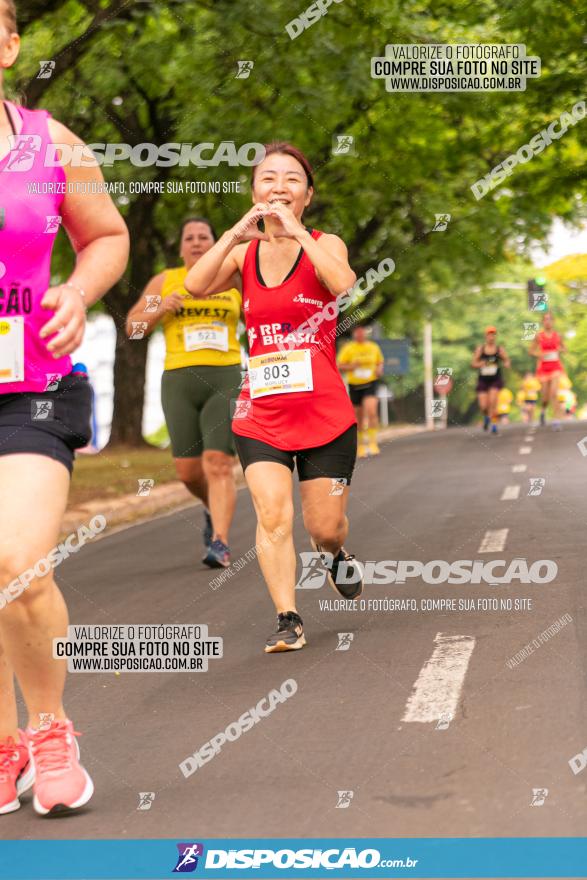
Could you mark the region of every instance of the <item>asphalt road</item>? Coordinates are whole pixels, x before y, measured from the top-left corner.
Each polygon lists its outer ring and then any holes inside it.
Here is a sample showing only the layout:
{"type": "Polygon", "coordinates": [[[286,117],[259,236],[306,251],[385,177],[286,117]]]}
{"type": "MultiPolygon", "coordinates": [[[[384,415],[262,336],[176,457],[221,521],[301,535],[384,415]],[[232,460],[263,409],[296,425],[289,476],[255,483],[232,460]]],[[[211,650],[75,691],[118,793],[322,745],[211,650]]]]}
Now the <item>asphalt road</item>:
{"type": "MultiPolygon", "coordinates": [[[[553,582],[540,584],[426,584],[420,579],[366,586],[364,599],[416,599],[418,610],[326,611],[323,600],[337,598],[328,586],[298,593],[309,645],[302,652],[265,656],[263,645],[274,624],[273,611],[254,559],[215,591],[209,585],[216,573],[202,567],[199,506],[102,537],[60,566],[56,576],[68,601],[72,622],[79,624],[208,624],[210,634],[224,638],[224,659],[210,662],[208,673],[71,674],[65,704],[79,731],[83,760],[96,784],[96,794],[83,813],[49,820],[34,816],[30,803],[1,821],[4,838],[175,838],[237,837],[584,836],[587,769],[574,775],[568,761],[587,747],[585,708],[586,644],[585,556],[587,460],[576,446],[587,426],[576,422],[559,433],[539,428],[527,442],[525,429],[511,426],[498,438],[465,428],[408,437],[385,444],[380,458],[360,462],[351,488],[349,549],[361,560],[552,560],[559,568],[553,582]],[[295,679],[298,691],[186,779],[178,765],[286,680],[295,679]],[[421,610],[421,599],[481,599],[530,599],[531,609],[421,610]],[[478,552],[489,531],[500,532],[504,550],[478,552]],[[506,662],[535,640],[538,647],[517,665],[506,662]],[[420,720],[454,703],[453,719],[420,720]],[[150,810],[138,810],[139,792],[155,792],[150,810]],[[540,495],[528,495],[531,477],[546,480],[540,495]],[[338,632],[354,634],[348,650],[338,650],[338,632]],[[539,636],[561,617],[567,623],[551,636],[539,636]],[[505,488],[519,485],[519,497],[502,500],[505,488]]],[[[240,491],[232,539],[234,560],[254,546],[254,515],[247,491],[240,491]]],[[[299,516],[296,521],[296,549],[310,550],[299,516]]]]}

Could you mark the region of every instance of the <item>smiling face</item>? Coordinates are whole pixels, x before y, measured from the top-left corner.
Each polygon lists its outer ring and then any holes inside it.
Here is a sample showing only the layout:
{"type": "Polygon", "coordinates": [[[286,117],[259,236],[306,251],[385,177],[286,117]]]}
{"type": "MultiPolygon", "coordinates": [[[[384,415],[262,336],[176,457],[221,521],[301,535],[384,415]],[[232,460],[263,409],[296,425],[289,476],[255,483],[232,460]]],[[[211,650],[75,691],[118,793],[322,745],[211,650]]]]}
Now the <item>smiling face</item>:
{"type": "Polygon", "coordinates": [[[180,248],[180,255],[184,262],[187,268],[191,268],[203,254],[213,246],[215,241],[210,228],[206,223],[198,221],[191,221],[184,226],[183,231],[180,248]]]}
{"type": "Polygon", "coordinates": [[[310,203],[313,193],[313,188],[308,186],[308,181],[305,170],[298,160],[288,154],[272,153],[256,167],[252,194],[253,202],[281,203],[290,209],[298,219],[302,216],[304,210],[310,203]]]}

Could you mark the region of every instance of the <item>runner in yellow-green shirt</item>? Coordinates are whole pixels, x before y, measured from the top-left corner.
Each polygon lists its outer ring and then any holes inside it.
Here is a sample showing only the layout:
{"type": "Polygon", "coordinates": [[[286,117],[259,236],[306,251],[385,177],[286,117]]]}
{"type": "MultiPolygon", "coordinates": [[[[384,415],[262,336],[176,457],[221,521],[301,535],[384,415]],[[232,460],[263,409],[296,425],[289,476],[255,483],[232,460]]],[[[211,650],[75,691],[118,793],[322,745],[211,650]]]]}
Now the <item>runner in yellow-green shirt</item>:
{"type": "Polygon", "coordinates": [[[367,339],[367,329],[363,326],[356,326],[353,330],[353,339],[342,346],[337,358],[339,369],[345,374],[349,387],[349,394],[355,410],[359,429],[358,457],[363,458],[369,455],[377,455],[380,451],[377,441],[377,436],[379,425],[376,390],[377,384],[383,373],[384,358],[380,348],[376,342],[367,339]]]}
{"type": "Polygon", "coordinates": [[[541,389],[541,381],[536,377],[532,371],[528,371],[525,375],[520,392],[523,410],[524,421],[531,425],[534,421],[534,416],[538,400],[538,396],[541,389]]]}
{"type": "Polygon", "coordinates": [[[178,475],[191,493],[202,501],[205,507],[204,542],[207,550],[203,562],[211,567],[227,567],[230,563],[228,536],[236,501],[236,492],[233,470],[235,451],[231,426],[231,402],[238,398],[241,381],[241,353],[236,331],[241,313],[241,296],[238,279],[234,278],[232,287],[204,299],[191,297],[183,285],[187,273],[202,255],[214,245],[216,239],[212,226],[203,218],[190,218],[182,224],[180,251],[184,266],[163,271],[151,279],[127,318],[127,334],[130,339],[144,338],[161,322],[165,336],[166,354],[161,390],[163,407],[178,475]]]}

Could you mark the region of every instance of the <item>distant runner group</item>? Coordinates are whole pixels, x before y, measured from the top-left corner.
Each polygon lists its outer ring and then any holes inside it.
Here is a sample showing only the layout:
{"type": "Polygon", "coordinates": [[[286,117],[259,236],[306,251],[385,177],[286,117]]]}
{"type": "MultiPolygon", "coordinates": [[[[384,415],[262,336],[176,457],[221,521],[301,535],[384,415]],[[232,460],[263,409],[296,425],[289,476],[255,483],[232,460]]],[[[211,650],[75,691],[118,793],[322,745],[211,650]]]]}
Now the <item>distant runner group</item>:
{"type": "MultiPolygon", "coordinates": [[[[554,430],[560,430],[562,416],[572,416],[576,413],[577,399],[560,357],[566,351],[564,343],[560,336],[554,329],[554,320],[551,313],[546,313],[543,318],[543,327],[536,335],[529,348],[529,355],[537,359],[536,369],[527,371],[516,397],[516,402],[520,408],[523,421],[529,424],[534,422],[536,410],[540,398],[539,424],[545,426],[549,407],[552,415],[551,424],[554,430]]],[[[498,423],[507,421],[514,396],[511,390],[505,387],[503,370],[510,367],[510,360],[503,346],[497,343],[497,327],[490,326],[485,329],[485,343],[476,347],[470,366],[478,371],[477,390],[478,403],[483,417],[483,429],[495,435],[498,431],[498,423]]]]}

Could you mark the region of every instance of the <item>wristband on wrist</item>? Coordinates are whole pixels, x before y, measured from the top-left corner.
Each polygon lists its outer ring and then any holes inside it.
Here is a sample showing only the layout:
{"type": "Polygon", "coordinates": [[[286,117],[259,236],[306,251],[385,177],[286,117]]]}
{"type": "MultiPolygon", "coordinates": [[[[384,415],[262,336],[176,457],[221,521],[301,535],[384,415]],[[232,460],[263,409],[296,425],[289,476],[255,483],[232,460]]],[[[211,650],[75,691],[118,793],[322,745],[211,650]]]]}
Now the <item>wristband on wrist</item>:
{"type": "Polygon", "coordinates": [[[87,311],[86,298],[86,294],[85,290],[78,285],[77,285],[69,281],[64,283],[60,286],[65,286],[70,287],[78,291],[83,301],[84,307],[87,311]]]}

